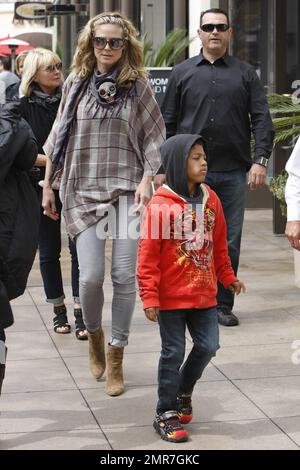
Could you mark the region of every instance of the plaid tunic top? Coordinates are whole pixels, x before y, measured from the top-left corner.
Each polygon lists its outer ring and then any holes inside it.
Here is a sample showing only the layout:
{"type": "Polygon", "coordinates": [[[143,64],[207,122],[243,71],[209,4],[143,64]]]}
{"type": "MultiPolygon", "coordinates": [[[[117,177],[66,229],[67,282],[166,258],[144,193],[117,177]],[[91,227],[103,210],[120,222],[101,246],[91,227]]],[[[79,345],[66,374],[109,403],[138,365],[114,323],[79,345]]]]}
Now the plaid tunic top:
{"type": "MultiPolygon", "coordinates": [[[[68,234],[73,238],[90,226],[96,223],[101,217],[103,204],[114,203],[120,195],[130,191],[135,192],[143,176],[154,176],[159,168],[161,163],[159,149],[165,138],[165,128],[162,116],[151,87],[147,80],[138,78],[135,83],[135,93],[129,96],[118,113],[114,112],[114,108],[99,106],[95,97],[87,90],[79,102],[74,123],[67,147],[60,189],[60,195],[68,234]]],[[[45,154],[51,158],[53,152],[59,121],[70,86],[71,79],[66,80],[61,103],[56,120],[44,148],[45,154]]]]}

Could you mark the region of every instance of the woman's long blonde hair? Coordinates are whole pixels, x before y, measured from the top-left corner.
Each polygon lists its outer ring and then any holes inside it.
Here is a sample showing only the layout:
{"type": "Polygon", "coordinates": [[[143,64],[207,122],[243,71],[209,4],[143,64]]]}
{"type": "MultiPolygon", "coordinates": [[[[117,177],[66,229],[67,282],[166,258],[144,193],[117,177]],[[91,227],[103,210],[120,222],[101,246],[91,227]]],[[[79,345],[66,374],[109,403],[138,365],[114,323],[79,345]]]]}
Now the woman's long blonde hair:
{"type": "Polygon", "coordinates": [[[146,70],[143,66],[143,49],[141,44],[137,39],[137,32],[133,24],[122,14],[118,12],[104,12],[91,19],[86,25],[79,36],[78,42],[73,61],[72,68],[75,72],[78,78],[83,79],[92,73],[96,64],[96,59],[94,53],[92,40],[97,26],[104,24],[111,24],[120,26],[123,30],[123,36],[126,40],[126,44],[121,58],[119,62],[120,72],[117,81],[120,86],[126,87],[130,87],[132,82],[138,77],[142,77],[146,78],[148,74],[146,70]]]}
{"type": "MultiPolygon", "coordinates": [[[[53,64],[53,62],[59,63],[61,61],[57,54],[47,49],[41,48],[36,48],[30,51],[29,51],[24,61],[22,78],[21,83],[21,89],[24,96],[30,97],[36,81],[36,77],[38,72],[42,67],[46,67],[53,64]]],[[[61,73],[61,78],[63,82],[63,76],[61,73]]]]}

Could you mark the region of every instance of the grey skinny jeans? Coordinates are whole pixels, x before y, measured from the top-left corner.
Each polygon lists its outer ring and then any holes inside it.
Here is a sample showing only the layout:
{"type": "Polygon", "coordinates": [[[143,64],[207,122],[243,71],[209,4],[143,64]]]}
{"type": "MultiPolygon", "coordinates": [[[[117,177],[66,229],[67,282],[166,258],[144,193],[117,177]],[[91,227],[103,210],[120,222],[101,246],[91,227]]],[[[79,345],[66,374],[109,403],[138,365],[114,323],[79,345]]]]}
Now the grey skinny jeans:
{"type": "Polygon", "coordinates": [[[79,284],[79,291],[84,321],[88,331],[94,332],[102,325],[102,313],[104,301],[103,285],[105,274],[105,245],[107,236],[103,235],[103,228],[108,220],[111,225],[112,231],[112,259],[111,276],[113,287],[112,314],[112,327],[110,343],[112,346],[123,347],[128,344],[129,331],[136,300],[136,286],[135,282],[137,250],[139,235],[139,215],[131,215],[134,197],[132,192],[125,196],[121,196],[117,202],[112,206],[108,216],[79,234],[76,240],[76,244],[80,275],[79,284]],[[128,227],[134,232],[128,234],[128,227]]]}

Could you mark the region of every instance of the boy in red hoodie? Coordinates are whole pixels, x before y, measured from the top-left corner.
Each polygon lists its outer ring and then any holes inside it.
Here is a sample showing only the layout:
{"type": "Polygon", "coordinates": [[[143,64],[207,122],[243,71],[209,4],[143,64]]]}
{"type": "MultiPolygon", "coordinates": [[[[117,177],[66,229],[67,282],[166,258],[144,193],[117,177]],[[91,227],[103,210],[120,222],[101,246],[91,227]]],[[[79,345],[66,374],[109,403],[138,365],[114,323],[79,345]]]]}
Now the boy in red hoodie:
{"type": "Polygon", "coordinates": [[[207,170],[207,165],[202,136],[185,134],[173,136],[164,143],[161,149],[162,160],[166,175],[167,184],[158,189],[145,211],[139,248],[138,273],[139,290],[146,317],[150,320],[159,322],[162,346],[158,374],[158,400],[155,419],[153,425],[163,440],[174,442],[185,442],[188,438],[188,433],[181,425],[192,421],[192,406],[191,399],[194,386],[219,347],[219,336],[216,306],[217,281],[219,280],[224,286],[237,294],[245,290],[244,284],[237,279],[232,269],[227,249],[226,234],[226,225],[220,201],[215,193],[207,186],[203,184],[207,170]],[[184,364],[186,326],[193,340],[193,347],[184,364]]]}

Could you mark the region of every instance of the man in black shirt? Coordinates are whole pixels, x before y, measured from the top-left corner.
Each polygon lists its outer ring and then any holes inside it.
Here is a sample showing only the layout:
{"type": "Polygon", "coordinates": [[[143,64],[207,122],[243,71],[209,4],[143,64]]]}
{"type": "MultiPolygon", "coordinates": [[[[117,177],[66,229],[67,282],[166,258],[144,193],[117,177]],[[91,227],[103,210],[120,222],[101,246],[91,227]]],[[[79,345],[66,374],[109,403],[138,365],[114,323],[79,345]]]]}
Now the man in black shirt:
{"type": "MultiPolygon", "coordinates": [[[[201,134],[207,142],[208,172],[206,182],[217,194],[221,200],[227,224],[227,237],[229,254],[234,271],[237,273],[239,261],[241,238],[245,205],[246,175],[248,171],[248,184],[251,190],[261,187],[265,184],[266,168],[273,146],[274,131],[265,93],[254,68],[248,64],[228,55],[227,50],[232,31],[227,13],[219,9],[211,9],[201,13],[199,34],[203,47],[199,55],[185,61],[174,68],[171,74],[162,108],[167,130],[167,138],[181,133],[201,134]],[[251,130],[255,139],[255,154],[252,162],[250,146],[251,130]]],[[[219,284],[218,293],[218,311],[219,323],[229,327],[239,324],[238,319],[232,312],[234,297],[232,293],[219,284]]]]}

